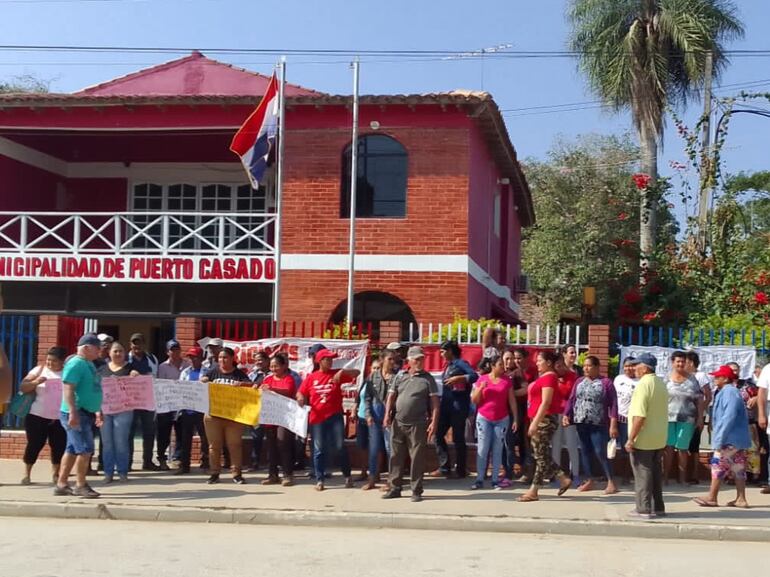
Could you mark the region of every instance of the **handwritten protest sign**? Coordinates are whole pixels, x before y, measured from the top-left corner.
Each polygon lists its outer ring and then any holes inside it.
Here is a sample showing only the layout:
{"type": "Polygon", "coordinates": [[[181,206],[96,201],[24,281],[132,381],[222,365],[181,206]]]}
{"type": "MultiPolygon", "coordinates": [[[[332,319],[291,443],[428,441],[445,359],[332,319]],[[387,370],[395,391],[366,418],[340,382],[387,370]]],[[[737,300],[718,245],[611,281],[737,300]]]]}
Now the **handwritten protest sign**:
{"type": "MultiPolygon", "coordinates": [[[[688,349],[698,353],[700,360],[699,370],[709,373],[730,362],[736,362],[741,370],[740,377],[744,379],[750,378],[753,374],[756,362],[756,351],[753,347],[735,346],[705,346],[688,349]]],[[[664,347],[635,345],[621,347],[620,360],[620,367],[622,367],[625,358],[629,356],[637,357],[643,353],[649,353],[656,357],[657,361],[656,374],[664,378],[671,372],[670,356],[677,349],[664,347]]]]}
{"type": "Polygon", "coordinates": [[[154,395],[157,413],[175,412],[181,410],[192,410],[204,413],[209,413],[209,393],[208,384],[197,381],[184,381],[161,379],[154,379],[154,395]]]}
{"type": "Polygon", "coordinates": [[[153,390],[153,380],[151,375],[132,377],[107,377],[102,379],[103,398],[101,411],[105,414],[114,414],[134,409],[155,410],[155,404],[153,390]]]}
{"type": "Polygon", "coordinates": [[[47,379],[45,382],[45,392],[42,396],[42,417],[49,419],[59,419],[62,397],[62,381],[59,379],[47,379]]]}
{"type": "Polygon", "coordinates": [[[259,422],[261,399],[261,390],[252,388],[209,383],[209,415],[227,419],[251,426],[256,426],[259,422]]]}
{"type": "Polygon", "coordinates": [[[261,396],[261,406],[259,418],[260,424],[281,426],[291,431],[297,435],[303,438],[307,437],[307,428],[309,407],[300,407],[294,399],[286,397],[270,391],[264,390],[261,396]]]}

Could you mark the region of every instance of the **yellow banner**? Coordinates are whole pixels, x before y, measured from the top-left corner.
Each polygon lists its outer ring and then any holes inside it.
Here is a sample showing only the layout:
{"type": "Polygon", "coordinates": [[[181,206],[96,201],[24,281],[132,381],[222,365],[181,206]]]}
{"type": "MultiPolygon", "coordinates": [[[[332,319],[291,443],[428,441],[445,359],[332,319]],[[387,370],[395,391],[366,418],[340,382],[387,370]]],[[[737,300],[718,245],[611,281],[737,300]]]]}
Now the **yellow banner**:
{"type": "Polygon", "coordinates": [[[210,383],[209,387],[210,415],[227,419],[250,426],[256,426],[259,422],[259,418],[261,403],[261,391],[254,388],[210,383]]]}

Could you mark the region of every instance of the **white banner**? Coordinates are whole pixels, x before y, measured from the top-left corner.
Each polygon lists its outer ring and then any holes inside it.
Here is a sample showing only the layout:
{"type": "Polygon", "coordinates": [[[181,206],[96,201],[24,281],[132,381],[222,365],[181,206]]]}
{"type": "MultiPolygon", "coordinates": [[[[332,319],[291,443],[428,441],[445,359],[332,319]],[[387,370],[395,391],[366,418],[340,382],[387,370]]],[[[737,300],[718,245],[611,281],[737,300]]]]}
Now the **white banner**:
{"type": "Polygon", "coordinates": [[[155,379],[153,384],[156,409],[157,413],[175,412],[181,410],[192,410],[206,414],[209,412],[209,393],[208,384],[197,381],[185,381],[161,379],[155,379]]]}
{"type": "Polygon", "coordinates": [[[275,425],[283,427],[303,438],[307,438],[307,431],[309,407],[300,407],[295,400],[264,389],[261,396],[261,404],[259,420],[260,425],[275,425]]]}
{"type": "MultiPolygon", "coordinates": [[[[756,360],[756,351],[753,347],[735,346],[704,346],[688,348],[699,355],[700,361],[699,370],[709,373],[730,362],[736,362],[740,368],[740,378],[747,379],[753,376],[756,360]]],[[[653,346],[633,346],[621,346],[619,367],[621,372],[625,358],[629,356],[636,357],[643,353],[649,353],[656,357],[658,362],[656,370],[656,374],[664,378],[668,376],[671,370],[670,356],[674,351],[683,349],[653,346]]]]}
{"type": "MultiPolygon", "coordinates": [[[[368,351],[368,340],[317,339],[285,337],[284,338],[264,339],[253,341],[224,341],[224,346],[231,348],[235,351],[238,365],[249,369],[253,367],[257,353],[264,350],[269,356],[280,351],[288,356],[290,368],[300,374],[304,378],[308,373],[312,372],[313,362],[308,356],[308,351],[312,345],[320,343],[330,350],[334,351],[338,356],[333,363],[334,369],[356,369],[360,371],[359,382],[364,378],[368,351]]],[[[207,337],[197,342],[205,351],[207,345],[211,338],[207,337]]],[[[346,390],[355,389],[357,384],[350,384],[345,386],[346,390]]]]}

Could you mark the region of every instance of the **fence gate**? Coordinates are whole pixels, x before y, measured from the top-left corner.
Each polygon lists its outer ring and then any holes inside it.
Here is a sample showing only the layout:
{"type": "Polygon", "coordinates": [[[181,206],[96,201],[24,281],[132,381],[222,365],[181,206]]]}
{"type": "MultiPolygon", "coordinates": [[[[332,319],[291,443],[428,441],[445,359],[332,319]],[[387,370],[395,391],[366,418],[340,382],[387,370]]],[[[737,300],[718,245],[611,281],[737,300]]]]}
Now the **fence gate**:
{"type": "MultiPolygon", "coordinates": [[[[37,358],[38,326],[38,316],[0,315],[0,343],[5,349],[13,374],[13,393],[17,392],[19,384],[29,371],[36,364],[37,358]]],[[[9,414],[4,414],[4,427],[16,427],[21,425],[16,418],[9,414]]]]}

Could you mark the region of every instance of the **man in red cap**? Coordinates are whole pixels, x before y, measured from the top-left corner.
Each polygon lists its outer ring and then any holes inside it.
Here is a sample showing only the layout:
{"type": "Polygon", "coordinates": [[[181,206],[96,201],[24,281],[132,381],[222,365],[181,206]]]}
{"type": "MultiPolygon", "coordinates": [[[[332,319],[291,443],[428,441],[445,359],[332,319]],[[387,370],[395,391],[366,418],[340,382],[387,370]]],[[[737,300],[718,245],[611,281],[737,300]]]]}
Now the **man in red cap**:
{"type": "Polygon", "coordinates": [[[718,390],[714,401],[712,415],[712,439],[713,455],[711,459],[711,486],[707,496],[693,499],[701,507],[718,507],[717,499],[721,481],[730,474],[734,476],[737,498],[726,504],[730,507],[748,508],[745,491],[746,485],[746,470],[747,450],[751,445],[749,430],[748,414],[743,399],[734,384],[739,377],[729,365],[723,365],[716,371],[710,373],[718,390]]]}
{"type": "Polygon", "coordinates": [[[361,371],[346,369],[333,370],[333,360],[338,356],[332,350],[322,349],[315,354],[314,361],[319,365],[319,369],[307,375],[297,394],[297,400],[300,406],[310,405],[309,422],[313,446],[313,461],[316,479],[316,490],[323,491],[327,453],[339,455],[341,469],[346,479],[345,488],[353,487],[350,465],[347,453],[344,447],[344,421],[341,384],[355,381],[361,371]]]}
{"type": "MultiPolygon", "coordinates": [[[[209,466],[209,459],[208,455],[209,447],[204,425],[204,417],[203,413],[191,410],[181,410],[176,418],[179,423],[180,433],[179,443],[180,447],[180,465],[174,474],[178,475],[190,473],[190,467],[193,435],[196,431],[200,439],[200,451],[201,457],[200,466],[202,470],[207,470],[209,466]]],[[[204,352],[202,348],[195,346],[186,351],[185,356],[191,364],[183,369],[179,377],[180,381],[200,381],[204,352]]]]}

